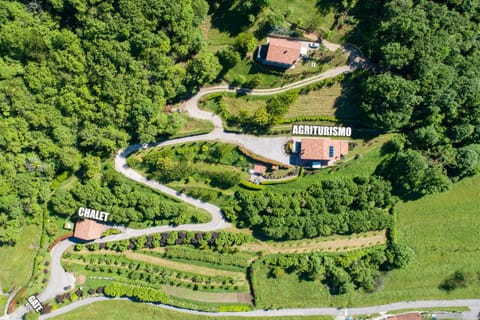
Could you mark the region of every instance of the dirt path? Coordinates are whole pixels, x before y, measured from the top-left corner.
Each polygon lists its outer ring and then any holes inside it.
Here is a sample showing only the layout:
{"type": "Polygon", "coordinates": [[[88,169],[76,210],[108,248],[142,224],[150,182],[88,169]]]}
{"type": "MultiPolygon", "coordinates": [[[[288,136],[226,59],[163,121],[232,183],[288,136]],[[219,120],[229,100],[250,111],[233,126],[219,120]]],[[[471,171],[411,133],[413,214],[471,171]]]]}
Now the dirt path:
{"type": "Polygon", "coordinates": [[[267,242],[247,243],[239,247],[240,250],[263,251],[270,254],[283,253],[305,253],[319,251],[334,252],[339,251],[343,252],[384,243],[386,242],[386,234],[383,232],[375,235],[372,233],[366,233],[364,237],[354,238],[350,239],[347,237],[340,239],[335,239],[324,241],[315,242],[315,241],[304,240],[288,242],[288,244],[275,245],[267,242]]]}

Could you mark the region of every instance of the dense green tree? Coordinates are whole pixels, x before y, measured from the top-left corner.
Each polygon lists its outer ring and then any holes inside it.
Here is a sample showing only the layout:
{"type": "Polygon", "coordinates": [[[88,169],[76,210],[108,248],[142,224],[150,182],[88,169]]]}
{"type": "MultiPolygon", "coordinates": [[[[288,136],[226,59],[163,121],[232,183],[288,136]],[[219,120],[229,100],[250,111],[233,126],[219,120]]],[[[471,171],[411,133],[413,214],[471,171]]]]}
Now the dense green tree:
{"type": "Polygon", "coordinates": [[[403,244],[393,243],[389,243],[389,244],[385,253],[387,259],[384,265],[384,267],[388,270],[396,268],[402,268],[410,263],[414,257],[415,254],[413,250],[407,246],[403,244]]]}
{"type": "Polygon", "coordinates": [[[223,72],[227,71],[233,67],[238,63],[240,62],[241,58],[240,54],[232,49],[228,48],[217,52],[216,54],[219,60],[219,61],[223,68],[223,72]]]}
{"type": "Polygon", "coordinates": [[[375,126],[382,129],[389,130],[400,128],[408,124],[414,109],[421,101],[421,98],[416,94],[418,89],[413,83],[395,75],[388,73],[383,74],[370,77],[366,82],[365,95],[363,99],[362,108],[368,115],[375,126]]]}
{"type": "Polygon", "coordinates": [[[208,51],[202,51],[195,57],[191,61],[187,66],[187,70],[190,77],[190,81],[195,85],[199,85],[201,84],[210,82],[216,78],[220,72],[222,67],[217,57],[212,53],[208,51]]]}
{"type": "Polygon", "coordinates": [[[235,43],[235,47],[238,52],[243,56],[245,56],[249,53],[253,52],[257,44],[257,41],[255,37],[252,33],[248,32],[243,32],[236,37],[235,43]]]}
{"type": "Polygon", "coordinates": [[[300,239],[306,237],[314,237],[318,235],[327,236],[335,233],[339,234],[357,232],[363,232],[369,230],[381,230],[391,226],[392,218],[385,210],[395,204],[390,193],[391,188],[388,182],[379,178],[373,177],[364,181],[360,179],[338,179],[326,180],[319,184],[314,184],[306,190],[288,193],[260,192],[254,192],[240,191],[235,194],[237,218],[237,224],[242,227],[251,227],[261,236],[276,239],[300,239]]]}

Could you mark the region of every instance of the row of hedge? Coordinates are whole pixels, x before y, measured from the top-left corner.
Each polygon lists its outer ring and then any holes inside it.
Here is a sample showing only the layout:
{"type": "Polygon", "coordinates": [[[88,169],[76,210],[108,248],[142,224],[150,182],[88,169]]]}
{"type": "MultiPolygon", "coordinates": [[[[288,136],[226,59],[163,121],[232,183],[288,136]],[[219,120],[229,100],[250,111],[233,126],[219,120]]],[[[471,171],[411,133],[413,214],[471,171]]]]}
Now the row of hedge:
{"type": "Polygon", "coordinates": [[[282,119],[280,120],[279,124],[286,124],[300,122],[304,121],[308,122],[317,121],[322,121],[335,122],[335,123],[339,122],[339,119],[329,116],[297,116],[297,117],[282,119]]]}
{"type": "Polygon", "coordinates": [[[101,249],[110,250],[114,250],[118,252],[122,252],[126,250],[132,250],[151,249],[159,247],[164,247],[170,245],[192,245],[197,248],[204,249],[210,248],[219,251],[228,251],[229,248],[236,245],[240,245],[246,242],[250,241],[251,237],[247,235],[239,233],[223,232],[170,231],[170,232],[159,233],[151,235],[116,241],[112,241],[104,243],[78,244],[74,246],[74,251],[79,251],[84,248],[86,248],[91,251],[95,251],[101,249]]]}
{"type": "Polygon", "coordinates": [[[129,297],[139,301],[145,302],[170,303],[170,297],[162,291],[142,286],[139,287],[115,282],[109,284],[105,285],[104,291],[105,295],[112,297],[129,297]]]}
{"type": "Polygon", "coordinates": [[[170,258],[176,258],[206,262],[214,264],[232,266],[240,267],[245,268],[249,266],[249,261],[252,257],[252,255],[239,253],[231,254],[221,254],[214,252],[210,252],[206,254],[200,251],[186,247],[171,246],[173,247],[167,247],[165,251],[165,257],[170,258]]]}
{"type": "Polygon", "coordinates": [[[271,185],[282,184],[291,182],[295,181],[300,177],[302,176],[303,172],[303,168],[302,166],[299,170],[299,174],[289,179],[273,180],[263,180],[261,183],[261,185],[271,185]]]}
{"type": "Polygon", "coordinates": [[[260,190],[264,189],[264,186],[260,184],[256,184],[252,182],[245,180],[242,179],[239,184],[240,186],[250,190],[260,190]]]}

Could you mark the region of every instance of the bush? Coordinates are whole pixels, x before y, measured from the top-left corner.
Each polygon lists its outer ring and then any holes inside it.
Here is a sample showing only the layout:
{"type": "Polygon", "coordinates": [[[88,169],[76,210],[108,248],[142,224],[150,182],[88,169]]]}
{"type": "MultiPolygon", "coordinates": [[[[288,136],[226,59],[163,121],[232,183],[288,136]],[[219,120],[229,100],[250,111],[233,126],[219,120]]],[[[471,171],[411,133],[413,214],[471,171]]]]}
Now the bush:
{"type": "Polygon", "coordinates": [[[439,286],[439,288],[448,292],[459,288],[463,288],[467,287],[467,283],[468,283],[466,274],[462,271],[455,271],[455,272],[447,277],[439,286]]]}
{"type": "Polygon", "coordinates": [[[264,189],[264,186],[262,185],[256,184],[246,180],[241,180],[239,185],[247,189],[254,190],[260,190],[264,189]]]}
{"type": "Polygon", "coordinates": [[[300,116],[292,118],[282,119],[280,121],[281,124],[286,124],[299,122],[306,121],[304,122],[311,121],[323,121],[334,122],[336,123],[340,121],[336,118],[334,117],[324,116],[300,116]]]}

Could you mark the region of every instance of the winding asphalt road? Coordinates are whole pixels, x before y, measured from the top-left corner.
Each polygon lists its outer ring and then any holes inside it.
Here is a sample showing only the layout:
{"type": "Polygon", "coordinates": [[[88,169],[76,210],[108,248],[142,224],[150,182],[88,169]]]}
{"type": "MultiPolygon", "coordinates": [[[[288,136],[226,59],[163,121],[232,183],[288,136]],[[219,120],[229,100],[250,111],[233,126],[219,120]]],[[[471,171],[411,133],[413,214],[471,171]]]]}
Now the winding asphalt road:
{"type": "MultiPolygon", "coordinates": [[[[290,158],[281,149],[288,137],[271,137],[265,138],[241,134],[225,133],[223,127],[222,120],[218,115],[198,109],[198,101],[205,95],[217,92],[237,92],[226,86],[217,86],[202,89],[194,96],[186,102],[186,108],[191,117],[211,121],[214,125],[214,130],[208,134],[171,140],[151,145],[151,147],[159,147],[196,141],[213,140],[238,144],[262,156],[287,164],[290,158]]],[[[187,224],[174,227],[170,226],[161,226],[138,230],[120,226],[121,234],[113,235],[95,241],[100,242],[116,241],[144,235],[175,230],[202,231],[209,231],[227,228],[230,224],[226,221],[218,207],[187,196],[155,181],[149,180],[134,170],[128,167],[126,160],[127,156],[141,148],[139,143],[118,151],[115,157],[115,169],[128,178],[139,183],[146,185],[194,206],[208,211],[212,216],[212,220],[204,224],[187,224]]],[[[43,302],[47,301],[75,286],[75,280],[72,274],[66,272],[61,265],[61,258],[63,254],[74,242],[70,240],[64,240],[56,245],[51,252],[50,278],[44,291],[38,295],[38,299],[43,302]]],[[[301,315],[328,315],[341,316],[346,311],[333,308],[315,308],[268,310],[256,310],[248,312],[234,312],[210,313],[156,304],[158,307],[197,315],[236,316],[242,317],[251,316],[265,317],[274,316],[301,315]]],[[[331,69],[323,73],[279,88],[250,90],[246,93],[253,95],[270,95],[301,87],[318,81],[350,72],[365,65],[365,61],[353,46],[350,50],[344,48],[344,52],[349,56],[349,65],[331,69]]],[[[439,306],[469,306],[475,310],[480,310],[480,300],[453,300],[451,301],[428,301],[406,302],[382,306],[350,309],[349,314],[364,314],[377,313],[381,310],[387,310],[426,306],[430,307],[439,306]]],[[[85,298],[39,318],[44,319],[68,312],[78,307],[99,301],[111,300],[105,297],[85,298]]],[[[21,319],[25,313],[29,311],[29,307],[21,306],[11,314],[0,318],[1,319],[21,319]]]]}
{"type": "MultiPolygon", "coordinates": [[[[212,316],[217,317],[227,316],[250,317],[298,316],[318,316],[322,315],[329,316],[333,316],[337,319],[344,319],[346,314],[354,316],[359,315],[379,314],[383,315],[390,310],[443,307],[457,307],[466,306],[470,308],[470,312],[463,312],[464,319],[475,319],[480,309],[480,299],[465,299],[463,300],[442,300],[402,302],[376,306],[344,309],[342,308],[299,308],[268,310],[256,310],[244,312],[209,312],[179,308],[171,306],[159,304],[149,304],[160,308],[179,312],[194,315],[212,316]]],[[[77,308],[96,302],[114,300],[124,300],[128,301],[129,299],[123,298],[91,297],[78,301],[48,314],[40,317],[41,320],[48,319],[71,311],[77,308]]]]}

